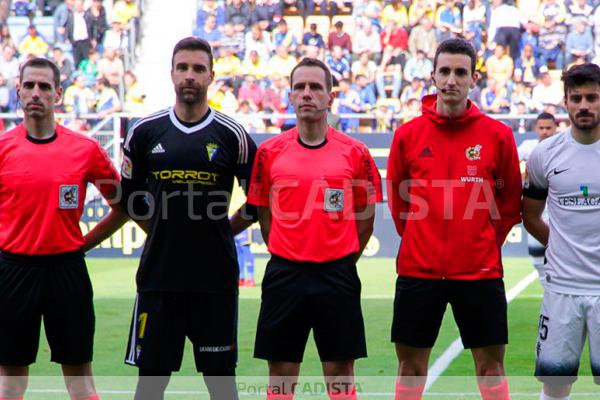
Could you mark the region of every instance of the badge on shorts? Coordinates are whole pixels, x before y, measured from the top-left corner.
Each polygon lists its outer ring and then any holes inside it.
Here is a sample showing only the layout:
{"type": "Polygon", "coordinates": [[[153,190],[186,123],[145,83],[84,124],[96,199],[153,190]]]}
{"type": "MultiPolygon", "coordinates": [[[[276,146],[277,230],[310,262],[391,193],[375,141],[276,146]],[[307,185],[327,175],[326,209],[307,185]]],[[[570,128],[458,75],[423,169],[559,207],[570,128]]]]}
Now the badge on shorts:
{"type": "Polygon", "coordinates": [[[61,185],[59,189],[59,209],[76,209],[78,206],[79,193],[79,189],[78,185],[61,185]]]}
{"type": "Polygon", "coordinates": [[[123,159],[121,173],[122,177],[127,179],[131,179],[132,177],[132,171],[133,167],[131,159],[125,155],[124,154],[123,159]]]}
{"type": "Polygon", "coordinates": [[[344,199],[344,191],[345,190],[341,189],[325,188],[324,205],[324,210],[330,212],[338,212],[343,211],[344,199]]]}

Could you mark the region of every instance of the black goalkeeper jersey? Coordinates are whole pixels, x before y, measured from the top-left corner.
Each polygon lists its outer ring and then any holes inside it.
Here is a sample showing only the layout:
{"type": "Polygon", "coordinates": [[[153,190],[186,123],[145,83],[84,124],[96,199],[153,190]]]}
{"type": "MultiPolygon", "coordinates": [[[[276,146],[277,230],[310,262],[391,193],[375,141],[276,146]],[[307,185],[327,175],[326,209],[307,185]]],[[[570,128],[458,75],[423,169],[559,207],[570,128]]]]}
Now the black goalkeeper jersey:
{"type": "Polygon", "coordinates": [[[133,219],[149,220],[149,230],[136,278],[138,292],[153,291],[216,293],[237,293],[239,273],[234,242],[228,218],[228,210],[235,176],[246,192],[256,151],[256,145],[241,125],[231,118],[210,108],[204,118],[195,125],[184,124],[177,119],[174,109],[170,108],[141,119],[129,130],[124,145],[124,158],[121,172],[123,195],[121,203],[133,219]]]}

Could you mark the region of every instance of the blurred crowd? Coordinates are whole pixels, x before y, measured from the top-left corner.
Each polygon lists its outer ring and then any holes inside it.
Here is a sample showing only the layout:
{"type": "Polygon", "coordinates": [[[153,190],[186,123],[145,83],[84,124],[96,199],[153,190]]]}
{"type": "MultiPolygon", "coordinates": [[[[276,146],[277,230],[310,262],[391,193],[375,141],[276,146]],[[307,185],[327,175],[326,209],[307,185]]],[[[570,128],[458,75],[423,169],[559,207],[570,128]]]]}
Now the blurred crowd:
{"type": "Polygon", "coordinates": [[[295,122],[291,120],[263,120],[253,117],[256,112],[292,113],[292,108],[287,99],[289,73],[299,59],[306,56],[320,58],[329,66],[337,82],[337,98],[332,109],[333,114],[371,113],[376,119],[336,118],[338,127],[348,132],[390,131],[395,121],[391,116],[401,114],[404,121],[420,113],[420,97],[436,91],[430,78],[436,46],[440,41],[459,35],[471,41],[480,55],[477,68],[481,78],[469,97],[486,113],[512,115],[504,121],[520,132],[531,131],[532,120],[518,116],[545,111],[556,114],[561,112],[562,88],[560,77],[562,70],[574,64],[590,61],[597,62],[600,57],[600,34],[600,0],[397,0],[199,0],[194,35],[208,40],[215,50],[216,81],[211,90],[211,105],[229,113],[237,113],[248,120],[250,131],[276,132],[295,122]]]}
{"type": "MultiPolygon", "coordinates": [[[[19,79],[19,65],[30,57],[47,57],[56,63],[61,73],[61,84],[64,90],[64,100],[57,111],[79,114],[97,113],[102,117],[115,112],[126,111],[139,113],[144,111],[144,94],[140,91],[135,74],[126,68],[128,54],[131,50],[130,42],[137,40],[136,34],[140,16],[140,9],[136,0],[99,0],[15,0],[11,2],[0,0],[0,112],[18,112],[19,108],[15,86],[19,79]],[[27,23],[25,33],[20,37],[13,37],[12,32],[17,31],[14,25],[27,23]],[[38,20],[44,22],[45,34],[41,31],[38,20]]],[[[65,122],[72,127],[81,130],[88,129],[95,122],[76,118],[65,122]]]]}

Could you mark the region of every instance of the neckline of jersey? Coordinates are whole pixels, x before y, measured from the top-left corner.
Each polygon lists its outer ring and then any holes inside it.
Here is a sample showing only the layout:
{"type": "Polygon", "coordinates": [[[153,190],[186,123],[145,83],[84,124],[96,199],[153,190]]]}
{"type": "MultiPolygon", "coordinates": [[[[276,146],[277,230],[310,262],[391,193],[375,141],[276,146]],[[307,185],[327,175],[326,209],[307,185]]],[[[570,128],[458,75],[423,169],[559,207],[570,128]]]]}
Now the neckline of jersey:
{"type": "Polygon", "coordinates": [[[57,138],[58,136],[56,132],[56,130],[53,135],[47,138],[42,139],[36,138],[30,135],[26,132],[25,136],[28,141],[34,144],[46,144],[54,142],[57,138]]]}
{"type": "Polygon", "coordinates": [[[183,124],[176,115],[173,106],[169,110],[169,116],[172,123],[181,131],[187,134],[194,133],[201,130],[207,126],[211,123],[214,117],[214,112],[210,106],[208,109],[208,111],[195,125],[188,127],[183,124]]]}

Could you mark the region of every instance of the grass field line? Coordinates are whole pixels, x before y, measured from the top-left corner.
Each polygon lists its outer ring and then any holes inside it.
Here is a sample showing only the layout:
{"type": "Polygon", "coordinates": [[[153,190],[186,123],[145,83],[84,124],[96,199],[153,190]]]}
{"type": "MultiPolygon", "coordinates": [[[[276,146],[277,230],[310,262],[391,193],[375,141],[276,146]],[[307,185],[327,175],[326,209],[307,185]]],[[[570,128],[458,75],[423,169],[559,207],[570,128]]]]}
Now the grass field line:
{"type": "MultiPolygon", "coordinates": [[[[428,376],[425,388],[425,393],[430,388],[460,354],[464,348],[459,336],[444,352],[434,363],[429,369],[428,376]]],[[[507,303],[509,303],[513,300],[532,283],[539,277],[537,270],[534,270],[520,281],[510,290],[506,293],[507,303]]]]}

